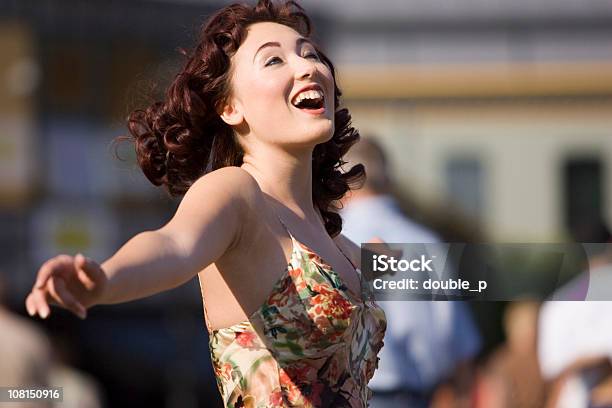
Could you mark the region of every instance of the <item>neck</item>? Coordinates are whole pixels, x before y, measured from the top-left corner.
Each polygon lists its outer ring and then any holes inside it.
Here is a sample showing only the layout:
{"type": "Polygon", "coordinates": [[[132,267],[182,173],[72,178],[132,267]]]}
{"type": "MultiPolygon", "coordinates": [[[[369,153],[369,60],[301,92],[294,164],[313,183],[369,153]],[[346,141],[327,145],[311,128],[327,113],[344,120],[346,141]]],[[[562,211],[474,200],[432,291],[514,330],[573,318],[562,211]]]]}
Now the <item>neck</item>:
{"type": "Polygon", "coordinates": [[[312,149],[305,150],[293,153],[271,146],[267,146],[252,153],[245,153],[242,168],[247,171],[255,178],[263,192],[267,194],[301,218],[314,220],[319,218],[313,204],[312,187],[312,149]]]}

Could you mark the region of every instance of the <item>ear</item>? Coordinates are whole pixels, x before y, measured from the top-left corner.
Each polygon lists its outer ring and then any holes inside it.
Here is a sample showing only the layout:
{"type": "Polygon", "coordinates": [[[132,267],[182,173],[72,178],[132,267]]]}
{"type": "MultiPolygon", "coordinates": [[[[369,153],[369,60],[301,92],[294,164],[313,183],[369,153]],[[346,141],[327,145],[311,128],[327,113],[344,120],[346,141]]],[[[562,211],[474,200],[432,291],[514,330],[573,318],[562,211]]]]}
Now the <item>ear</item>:
{"type": "Polygon", "coordinates": [[[230,98],[229,100],[221,104],[220,109],[217,111],[223,121],[229,125],[234,126],[238,125],[243,122],[244,118],[241,107],[234,98],[230,98]]]}

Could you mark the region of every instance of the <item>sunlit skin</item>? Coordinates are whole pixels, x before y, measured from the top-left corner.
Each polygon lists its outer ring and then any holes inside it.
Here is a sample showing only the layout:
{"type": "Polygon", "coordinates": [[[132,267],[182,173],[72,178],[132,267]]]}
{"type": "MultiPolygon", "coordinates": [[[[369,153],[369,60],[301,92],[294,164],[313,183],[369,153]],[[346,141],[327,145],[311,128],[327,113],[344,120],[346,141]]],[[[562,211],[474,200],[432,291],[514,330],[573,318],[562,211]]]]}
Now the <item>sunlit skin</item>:
{"type": "Polygon", "coordinates": [[[275,149],[292,150],[297,153],[301,150],[307,151],[319,143],[325,142],[331,138],[334,130],[334,81],[330,70],[319,58],[314,46],[306,39],[289,27],[275,23],[264,22],[255,24],[249,27],[246,39],[232,58],[232,90],[230,102],[222,114],[223,120],[234,127],[245,150],[252,152],[264,143],[275,149]],[[326,95],[326,110],[324,114],[316,117],[300,111],[291,104],[291,97],[306,85],[315,83],[321,85],[326,95]],[[238,126],[245,122],[248,126],[238,126]]]}
{"type": "Polygon", "coordinates": [[[334,81],[330,70],[318,57],[312,43],[299,41],[303,38],[295,30],[283,25],[265,22],[252,25],[249,29],[247,38],[232,58],[232,95],[221,116],[225,122],[233,126],[245,151],[243,168],[253,175],[265,191],[265,186],[287,186],[279,189],[272,195],[288,206],[295,212],[310,217],[313,223],[317,218],[312,205],[311,156],[315,146],[330,139],[334,131],[334,81]],[[305,86],[315,83],[321,85],[325,93],[325,114],[314,116],[299,110],[291,104],[291,98],[305,86]],[[261,48],[264,44],[275,42],[281,46],[272,45],[261,48]]]}
{"type": "Polygon", "coordinates": [[[315,146],[330,139],[334,131],[334,84],[331,72],[319,59],[313,46],[290,27],[274,23],[258,23],[250,26],[245,40],[231,60],[231,95],[217,113],[233,128],[245,152],[243,166],[216,170],[202,177],[189,189],[171,220],[159,230],[142,232],[131,239],[102,264],[80,256],[60,255],[47,261],[39,270],[36,282],[25,303],[28,313],[46,318],[50,313],[49,303],[61,306],[84,318],[89,307],[99,304],[121,303],[177,287],[199,274],[212,328],[225,327],[245,320],[261,305],[286,267],[291,251],[291,242],[276,215],[282,218],[294,235],[325,259],[341,276],[354,293],[359,293],[358,276],[340,249],[347,254],[355,265],[360,264],[359,248],[341,235],[332,239],[327,233],[320,215],[312,201],[312,153],[315,146]],[[325,94],[324,112],[314,115],[295,108],[290,101],[304,86],[318,84],[325,94]]]}

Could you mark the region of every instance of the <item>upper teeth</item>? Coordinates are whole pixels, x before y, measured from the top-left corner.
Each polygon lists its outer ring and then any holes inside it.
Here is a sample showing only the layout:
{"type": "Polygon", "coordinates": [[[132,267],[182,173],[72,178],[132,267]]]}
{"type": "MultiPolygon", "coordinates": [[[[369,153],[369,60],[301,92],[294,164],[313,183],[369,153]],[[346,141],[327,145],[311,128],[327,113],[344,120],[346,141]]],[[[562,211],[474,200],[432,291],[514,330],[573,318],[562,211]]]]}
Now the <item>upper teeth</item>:
{"type": "Polygon", "coordinates": [[[298,104],[303,100],[308,98],[309,99],[316,99],[323,98],[323,94],[321,91],[317,90],[307,90],[309,91],[300,92],[294,100],[294,104],[298,104]]]}

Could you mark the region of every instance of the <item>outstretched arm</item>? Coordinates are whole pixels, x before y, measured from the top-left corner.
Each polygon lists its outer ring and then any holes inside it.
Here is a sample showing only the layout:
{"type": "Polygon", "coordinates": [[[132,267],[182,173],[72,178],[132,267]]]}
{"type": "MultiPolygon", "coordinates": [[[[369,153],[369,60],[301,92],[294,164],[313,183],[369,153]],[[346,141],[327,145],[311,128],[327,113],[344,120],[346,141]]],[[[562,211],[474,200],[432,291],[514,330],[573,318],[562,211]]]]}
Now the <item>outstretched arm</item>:
{"type": "Polygon", "coordinates": [[[232,248],[240,234],[241,218],[245,213],[247,193],[254,182],[241,168],[229,167],[210,173],[198,180],[188,191],[172,219],[160,229],[141,233],[133,237],[110,258],[100,265],[79,255],[75,256],[61,255],[48,261],[40,268],[34,288],[26,300],[26,306],[30,315],[38,314],[44,318],[50,314],[48,303],[52,303],[68,309],[81,317],[85,317],[86,309],[92,305],[124,302],[144,297],[176,287],[186,282],[204,268],[215,261],[232,248]]]}

